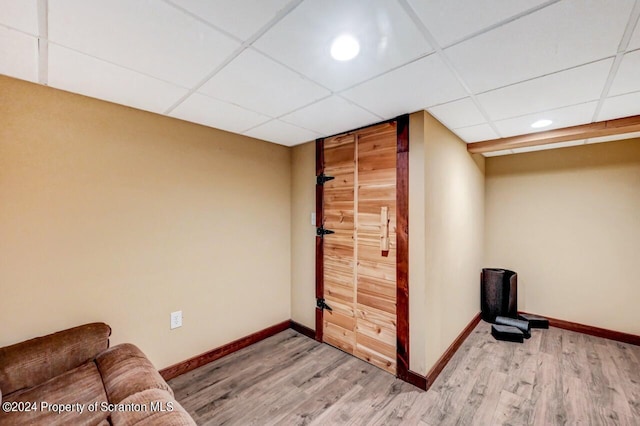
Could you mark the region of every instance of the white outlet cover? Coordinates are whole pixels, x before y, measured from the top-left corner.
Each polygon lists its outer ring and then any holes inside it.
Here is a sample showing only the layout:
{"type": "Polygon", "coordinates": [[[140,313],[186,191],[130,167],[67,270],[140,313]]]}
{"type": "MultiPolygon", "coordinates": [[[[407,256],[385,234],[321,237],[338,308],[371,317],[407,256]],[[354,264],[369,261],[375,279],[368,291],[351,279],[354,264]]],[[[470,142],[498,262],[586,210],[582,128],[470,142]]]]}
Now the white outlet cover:
{"type": "Polygon", "coordinates": [[[314,226],[316,226],[316,214],[317,213],[313,212],[311,214],[311,224],[314,226]]]}
{"type": "Polygon", "coordinates": [[[171,313],[170,326],[171,330],[182,326],[182,311],[176,311],[171,313]]]}

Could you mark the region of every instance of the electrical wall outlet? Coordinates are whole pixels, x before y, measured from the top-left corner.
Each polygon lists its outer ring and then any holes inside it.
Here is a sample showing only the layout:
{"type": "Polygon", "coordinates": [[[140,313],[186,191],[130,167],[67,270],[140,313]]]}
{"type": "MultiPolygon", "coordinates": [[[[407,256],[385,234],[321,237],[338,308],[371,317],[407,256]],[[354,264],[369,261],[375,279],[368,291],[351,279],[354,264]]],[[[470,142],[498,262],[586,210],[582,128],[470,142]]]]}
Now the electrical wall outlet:
{"type": "Polygon", "coordinates": [[[316,214],[317,213],[313,212],[311,214],[311,224],[314,226],[316,226],[316,214]]]}
{"type": "Polygon", "coordinates": [[[177,312],[172,312],[170,315],[170,328],[173,329],[177,328],[182,326],[182,311],[175,311],[177,312]]]}

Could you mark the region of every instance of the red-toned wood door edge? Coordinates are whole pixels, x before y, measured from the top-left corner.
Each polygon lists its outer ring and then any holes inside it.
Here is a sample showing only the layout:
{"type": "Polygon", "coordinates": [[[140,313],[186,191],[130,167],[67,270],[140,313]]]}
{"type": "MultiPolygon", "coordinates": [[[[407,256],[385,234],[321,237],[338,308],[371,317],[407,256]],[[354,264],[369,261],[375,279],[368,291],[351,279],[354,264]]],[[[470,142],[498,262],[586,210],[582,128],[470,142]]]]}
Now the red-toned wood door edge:
{"type": "MultiPolygon", "coordinates": [[[[394,119],[397,125],[397,177],[396,198],[397,220],[396,224],[397,242],[396,278],[397,284],[396,302],[397,338],[396,356],[397,364],[397,377],[404,381],[410,381],[409,362],[409,299],[408,276],[408,236],[408,211],[409,115],[405,114],[394,119]]],[[[316,256],[315,269],[316,299],[322,298],[324,293],[323,270],[323,239],[316,235],[316,256]]],[[[324,139],[316,139],[316,177],[324,172],[324,139]]],[[[316,185],[316,225],[323,223],[323,185],[316,185]]],[[[323,342],[323,309],[315,307],[315,340],[323,342]]]]}
{"type": "Polygon", "coordinates": [[[397,116],[397,153],[396,166],[397,170],[396,197],[396,212],[397,216],[396,231],[397,245],[396,278],[397,284],[396,288],[397,336],[397,377],[404,381],[409,381],[409,298],[408,275],[409,245],[409,212],[408,208],[409,188],[409,115],[397,116]]]}

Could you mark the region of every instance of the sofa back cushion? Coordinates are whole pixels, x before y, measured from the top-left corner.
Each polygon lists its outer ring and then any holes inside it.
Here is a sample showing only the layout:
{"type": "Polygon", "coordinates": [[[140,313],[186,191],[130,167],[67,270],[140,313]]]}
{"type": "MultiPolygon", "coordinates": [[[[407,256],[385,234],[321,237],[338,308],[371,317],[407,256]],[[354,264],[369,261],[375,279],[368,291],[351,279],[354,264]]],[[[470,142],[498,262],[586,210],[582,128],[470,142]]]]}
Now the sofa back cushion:
{"type": "Polygon", "coordinates": [[[96,357],[98,353],[108,348],[109,343],[108,339],[111,333],[111,328],[103,323],[91,323],[44,336],[32,339],[6,347],[0,348],[0,385],[3,395],[8,395],[17,391],[38,385],[52,378],[75,368],[96,357]]]}

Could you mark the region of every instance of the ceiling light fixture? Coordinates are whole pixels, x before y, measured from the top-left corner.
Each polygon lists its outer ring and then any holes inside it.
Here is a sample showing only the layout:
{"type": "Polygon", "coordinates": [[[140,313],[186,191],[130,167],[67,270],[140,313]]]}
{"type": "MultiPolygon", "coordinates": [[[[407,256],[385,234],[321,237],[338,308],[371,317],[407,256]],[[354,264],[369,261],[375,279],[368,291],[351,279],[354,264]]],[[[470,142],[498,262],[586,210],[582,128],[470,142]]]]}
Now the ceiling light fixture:
{"type": "Polygon", "coordinates": [[[552,124],[552,120],[546,119],[541,119],[531,124],[531,127],[534,128],[541,128],[546,127],[552,124]]]}
{"type": "Polygon", "coordinates": [[[336,60],[341,61],[347,61],[352,59],[357,56],[360,50],[360,45],[357,39],[350,35],[346,34],[336,37],[332,43],[330,52],[332,57],[336,60]]]}

